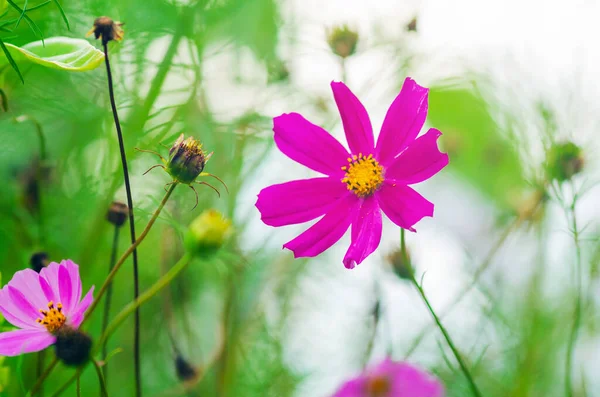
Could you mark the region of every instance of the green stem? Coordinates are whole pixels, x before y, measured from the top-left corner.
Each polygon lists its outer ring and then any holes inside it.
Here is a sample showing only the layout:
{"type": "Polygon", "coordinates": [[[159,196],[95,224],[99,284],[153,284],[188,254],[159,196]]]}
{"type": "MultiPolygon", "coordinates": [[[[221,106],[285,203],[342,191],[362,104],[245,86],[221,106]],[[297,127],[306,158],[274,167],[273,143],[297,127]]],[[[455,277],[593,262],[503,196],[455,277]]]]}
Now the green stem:
{"type": "Polygon", "coordinates": [[[38,379],[28,394],[28,396],[34,396],[41,388],[44,382],[56,366],[58,364],[58,360],[59,359],[55,358],[54,359],[38,379]]]}
{"type": "Polygon", "coordinates": [[[77,397],[81,397],[81,383],[80,376],[78,376],[76,380],[76,393],[77,397]]]}
{"type": "Polygon", "coordinates": [[[150,220],[136,241],[125,252],[117,262],[99,290],[96,297],[85,314],[85,317],[82,323],[83,325],[91,316],[91,315],[98,305],[102,297],[107,290],[118,271],[128,257],[145,238],[149,232],[178,183],[173,183],[169,188],[158,207],[153,214],[150,220]]]}
{"type": "Polygon", "coordinates": [[[575,273],[576,295],[574,319],[567,347],[567,354],[565,362],[565,389],[566,395],[572,397],[574,393],[572,381],[573,357],[580,326],[582,313],[582,266],[580,240],[578,227],[575,208],[577,196],[573,187],[574,198],[570,207],[571,221],[571,225],[573,234],[573,238],[576,250],[576,266],[575,273]]]}
{"type": "Polygon", "coordinates": [[[101,370],[100,366],[97,361],[92,359],[92,362],[95,368],[97,375],[100,387],[100,393],[101,397],[108,397],[108,393],[106,383],[102,373],[102,368],[101,370]]]}
{"type": "MultiPolygon", "coordinates": [[[[411,275],[411,281],[418,291],[423,301],[427,307],[437,326],[441,332],[457,361],[468,382],[474,396],[481,397],[482,395],[475,383],[473,378],[456,346],[434,310],[426,296],[422,286],[417,281],[413,272],[411,275]]],[[[405,246],[403,242],[404,240],[404,229],[401,229],[401,250],[403,251],[403,255],[407,255],[405,246]]]]}
{"type": "Polygon", "coordinates": [[[191,260],[189,255],[185,254],[172,268],[151,287],[134,301],[125,306],[121,311],[109,325],[98,342],[101,344],[105,343],[109,336],[125,321],[128,316],[136,310],[143,304],[153,297],[169,284],[169,283],[187,267],[191,260]]]}
{"type": "MultiPolygon", "coordinates": [[[[112,300],[112,282],[108,287],[106,295],[103,317],[102,328],[102,332],[104,332],[108,325],[112,300]]],[[[118,247],[119,233],[120,227],[116,225],[115,226],[112,244],[110,260],[109,265],[109,274],[114,267],[116,262],[116,258],[118,247]]],[[[104,382],[107,383],[108,371],[108,366],[105,362],[103,369],[104,382]]],[[[102,345],[102,352],[101,356],[104,361],[107,356],[107,344],[102,345]]]]}

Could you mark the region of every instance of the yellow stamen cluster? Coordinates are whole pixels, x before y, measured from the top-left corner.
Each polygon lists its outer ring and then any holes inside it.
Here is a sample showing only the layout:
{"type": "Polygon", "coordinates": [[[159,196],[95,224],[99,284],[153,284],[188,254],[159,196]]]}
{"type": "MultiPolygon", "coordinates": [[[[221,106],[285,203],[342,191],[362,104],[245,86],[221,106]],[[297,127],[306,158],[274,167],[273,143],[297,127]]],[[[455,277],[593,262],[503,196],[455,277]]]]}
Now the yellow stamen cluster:
{"type": "Polygon", "coordinates": [[[366,395],[370,397],[386,397],[390,395],[391,387],[390,381],[387,377],[383,376],[373,376],[368,379],[366,383],[366,395]]]}
{"type": "Polygon", "coordinates": [[[361,153],[350,158],[348,158],[349,165],[341,167],[347,175],[341,181],[347,184],[347,188],[360,197],[370,196],[372,194],[380,187],[384,180],[383,175],[383,167],[374,159],[372,154],[365,156],[361,153]]]}
{"type": "Polygon", "coordinates": [[[49,310],[40,309],[39,312],[45,317],[42,319],[36,319],[37,323],[44,325],[50,333],[54,333],[63,326],[66,320],[65,316],[62,312],[62,304],[59,302],[55,308],[53,301],[50,301],[47,306],[49,310]]]}

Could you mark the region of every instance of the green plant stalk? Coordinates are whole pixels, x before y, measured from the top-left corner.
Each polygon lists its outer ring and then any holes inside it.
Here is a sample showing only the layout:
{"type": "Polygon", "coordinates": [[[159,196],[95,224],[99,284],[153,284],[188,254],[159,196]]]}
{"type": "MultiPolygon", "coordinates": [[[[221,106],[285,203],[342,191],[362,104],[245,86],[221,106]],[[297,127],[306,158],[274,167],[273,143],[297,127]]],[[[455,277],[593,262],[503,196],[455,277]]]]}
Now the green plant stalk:
{"type": "MultiPolygon", "coordinates": [[[[171,269],[152,286],[148,290],[143,293],[134,301],[125,306],[114,319],[107,328],[107,330],[103,333],[91,354],[93,356],[98,353],[98,346],[102,346],[120,325],[126,320],[128,316],[135,312],[142,305],[158,294],[159,292],[167,286],[188,266],[191,261],[189,254],[185,254],[171,269]]],[[[82,365],[72,377],[71,376],[52,397],[57,397],[69,387],[80,375],[87,366],[93,359],[82,365]]]]}
{"type": "MultiPolygon", "coordinates": [[[[482,395],[474,381],[472,376],[461,355],[444,326],[432,307],[422,287],[417,281],[413,272],[411,275],[411,280],[413,284],[418,291],[422,299],[440,331],[445,339],[468,382],[474,396],[478,397],[482,397],[482,395]]],[[[401,248],[403,256],[407,257],[406,247],[404,241],[404,229],[401,229],[401,248]]]]}
{"type": "Polygon", "coordinates": [[[139,236],[135,243],[130,246],[118,260],[99,290],[95,299],[88,309],[84,319],[82,325],[89,319],[99,303],[102,297],[106,292],[116,274],[125,261],[135,249],[145,238],[149,232],[177,185],[177,183],[173,183],[167,191],[161,202],[153,214],[145,228],[139,236]]]}
{"type": "MultiPolygon", "coordinates": [[[[110,313],[112,298],[112,281],[107,289],[104,309],[102,327],[102,333],[107,329],[110,313]]],[[[115,266],[118,247],[119,233],[120,227],[115,224],[114,234],[112,243],[110,260],[109,265],[109,274],[115,266]]],[[[103,382],[107,384],[108,370],[108,365],[109,364],[105,363],[103,369],[103,382]]],[[[101,356],[104,361],[107,356],[107,344],[102,345],[102,352],[101,356]]]]}
{"type": "MultiPolygon", "coordinates": [[[[122,132],[117,110],[112,79],[112,75],[108,52],[108,40],[104,39],[102,41],[105,58],[105,62],[107,73],[108,87],[111,106],[118,139],[122,166],[126,192],[127,204],[129,208],[129,221],[131,244],[134,244],[137,239],[136,236],[134,216],[134,209],[125,148],[122,132]]],[[[141,387],[141,371],[140,348],[140,314],[137,310],[135,314],[134,331],[134,369],[135,375],[136,397],[142,396],[141,387]]],[[[133,262],[133,274],[134,300],[139,296],[139,272],[137,250],[135,247],[132,254],[133,262]]]]}
{"type": "Polygon", "coordinates": [[[573,359],[574,351],[578,335],[581,322],[582,310],[582,266],[580,240],[575,208],[576,206],[576,193],[570,207],[571,219],[571,224],[574,242],[576,250],[576,267],[575,271],[576,297],[574,312],[574,319],[567,347],[567,353],[565,363],[565,392],[567,396],[572,397],[575,395],[572,382],[573,359]]]}
{"type": "Polygon", "coordinates": [[[108,397],[108,393],[106,383],[102,373],[102,368],[101,370],[100,366],[96,360],[92,360],[92,362],[95,368],[99,383],[100,387],[100,393],[101,397],[108,397]]]}
{"type": "Polygon", "coordinates": [[[34,396],[41,388],[45,380],[50,374],[56,366],[58,363],[58,358],[55,357],[54,359],[38,379],[27,396],[34,396]]]}

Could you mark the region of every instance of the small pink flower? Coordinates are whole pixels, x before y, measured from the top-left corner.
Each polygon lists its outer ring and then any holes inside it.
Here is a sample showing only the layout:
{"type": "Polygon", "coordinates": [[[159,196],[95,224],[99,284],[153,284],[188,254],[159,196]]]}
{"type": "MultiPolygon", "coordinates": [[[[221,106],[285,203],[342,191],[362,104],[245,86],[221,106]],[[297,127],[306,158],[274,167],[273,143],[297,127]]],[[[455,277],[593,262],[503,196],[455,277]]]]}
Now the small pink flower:
{"type": "Polygon", "coordinates": [[[93,301],[93,286],[81,301],[82,286],[78,266],[70,260],[63,260],[60,264],[55,262],[51,263],[39,273],[29,269],[16,272],[10,282],[0,290],[0,311],[6,320],[19,329],[12,331],[0,333],[0,356],[13,356],[42,350],[56,342],[56,333],[63,327],[78,328],[84,318],[84,313],[93,301]]]}
{"type": "Polygon", "coordinates": [[[311,123],[298,113],[284,114],[274,119],[274,139],[279,149],[290,158],[326,176],[289,182],[268,187],[259,192],[257,205],[264,223],[271,226],[281,226],[307,222],[322,216],[320,220],[297,237],[283,246],[293,251],[295,257],[314,257],[329,248],[342,237],[352,224],[351,244],[343,260],[345,267],[350,269],[359,264],[379,246],[382,232],[382,210],[396,225],[414,232],[413,225],[426,216],[433,216],[434,205],[408,186],[429,179],[448,164],[448,156],[438,151],[437,140],[442,133],[433,128],[417,138],[426,118],[428,107],[428,89],[420,86],[410,78],[406,78],[400,93],[387,111],[376,145],[368,113],[356,96],[342,83],[331,82],[331,86],[341,117],[350,153],[325,130],[311,123]]]}
{"type": "Polygon", "coordinates": [[[375,367],[368,370],[356,378],[345,383],[332,397],[440,397],[444,396],[444,389],[440,382],[425,372],[409,364],[400,362],[395,362],[387,359],[375,367]]]}

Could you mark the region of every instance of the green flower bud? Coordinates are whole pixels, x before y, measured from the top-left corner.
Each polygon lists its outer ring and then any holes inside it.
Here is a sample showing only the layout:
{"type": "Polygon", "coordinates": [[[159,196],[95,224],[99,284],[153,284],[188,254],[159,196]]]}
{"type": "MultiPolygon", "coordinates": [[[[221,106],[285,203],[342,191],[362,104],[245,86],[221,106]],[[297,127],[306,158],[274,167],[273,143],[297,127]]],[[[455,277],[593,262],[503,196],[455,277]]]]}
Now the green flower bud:
{"type": "Polygon", "coordinates": [[[359,37],[357,32],[350,30],[347,25],[334,27],[328,34],[327,40],[332,52],[342,58],[347,58],[355,53],[357,44],[359,37]]]}
{"type": "Polygon", "coordinates": [[[190,224],[185,240],[186,247],[192,255],[205,256],[210,255],[217,251],[224,243],[229,236],[232,230],[231,221],[227,219],[219,212],[213,209],[205,211],[190,224]]]}
{"type": "Polygon", "coordinates": [[[409,252],[407,251],[405,256],[400,249],[396,249],[389,254],[386,259],[389,264],[390,264],[393,271],[400,279],[411,280],[414,272],[411,262],[409,252]]]}
{"type": "Polygon", "coordinates": [[[166,169],[169,174],[178,182],[185,184],[190,184],[198,177],[203,170],[206,163],[212,154],[207,154],[203,151],[202,146],[195,138],[189,137],[184,140],[184,135],[181,134],[169,151],[169,158],[166,169]]]}
{"type": "Polygon", "coordinates": [[[561,143],[554,143],[547,153],[547,171],[549,179],[561,182],[571,179],[571,177],[582,171],[584,165],[584,161],[581,148],[572,142],[565,142],[561,143]]]}

